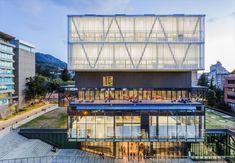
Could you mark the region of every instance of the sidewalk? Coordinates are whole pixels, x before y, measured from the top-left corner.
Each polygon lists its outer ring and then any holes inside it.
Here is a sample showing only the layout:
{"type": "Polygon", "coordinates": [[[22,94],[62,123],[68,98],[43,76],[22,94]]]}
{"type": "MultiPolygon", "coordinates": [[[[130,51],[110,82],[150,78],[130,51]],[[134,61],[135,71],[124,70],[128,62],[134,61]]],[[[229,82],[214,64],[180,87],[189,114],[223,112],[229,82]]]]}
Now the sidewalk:
{"type": "Polygon", "coordinates": [[[216,110],[210,109],[212,108],[208,108],[206,109],[214,113],[215,114],[220,115],[222,117],[230,119],[234,121],[235,123],[235,117],[232,116],[222,112],[220,112],[216,110]]]}
{"type": "Polygon", "coordinates": [[[58,108],[58,105],[52,104],[47,104],[47,105],[40,107],[19,115],[16,115],[15,117],[8,120],[2,121],[0,123],[0,131],[1,131],[9,127],[11,127],[16,128],[25,123],[26,123],[31,120],[45,113],[55,109],[58,108]]]}

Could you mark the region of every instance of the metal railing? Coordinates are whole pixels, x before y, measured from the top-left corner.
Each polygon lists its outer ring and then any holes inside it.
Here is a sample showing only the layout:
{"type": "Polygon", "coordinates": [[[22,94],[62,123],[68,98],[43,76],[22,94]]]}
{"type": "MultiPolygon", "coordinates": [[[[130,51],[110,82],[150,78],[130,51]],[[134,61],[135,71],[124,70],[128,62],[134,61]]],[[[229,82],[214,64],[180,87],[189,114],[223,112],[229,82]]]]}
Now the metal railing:
{"type": "Polygon", "coordinates": [[[94,155],[88,156],[74,155],[76,156],[60,155],[50,155],[52,156],[48,156],[30,157],[24,158],[4,159],[0,160],[0,163],[75,163],[79,162],[84,163],[90,163],[94,162],[99,163],[111,163],[115,162],[116,163],[120,163],[130,161],[136,162],[139,161],[145,161],[149,163],[181,163],[200,162],[227,163],[231,163],[235,162],[235,156],[193,156],[173,157],[154,157],[140,158],[136,157],[136,158],[125,157],[117,159],[116,159],[109,157],[104,157],[104,158],[97,156],[94,155]]]}
{"type": "Polygon", "coordinates": [[[164,99],[160,99],[154,100],[156,99],[147,100],[143,100],[135,98],[131,99],[128,99],[128,97],[123,97],[127,99],[120,100],[116,100],[112,99],[111,100],[107,98],[103,100],[87,99],[83,99],[79,98],[70,100],[71,104],[81,104],[79,105],[88,104],[104,104],[107,106],[111,106],[117,104],[131,104],[140,106],[142,106],[138,104],[155,104],[167,106],[168,105],[172,106],[173,105],[178,105],[191,106],[202,105],[203,99],[184,98],[180,99],[174,99],[170,100],[164,99]]]}

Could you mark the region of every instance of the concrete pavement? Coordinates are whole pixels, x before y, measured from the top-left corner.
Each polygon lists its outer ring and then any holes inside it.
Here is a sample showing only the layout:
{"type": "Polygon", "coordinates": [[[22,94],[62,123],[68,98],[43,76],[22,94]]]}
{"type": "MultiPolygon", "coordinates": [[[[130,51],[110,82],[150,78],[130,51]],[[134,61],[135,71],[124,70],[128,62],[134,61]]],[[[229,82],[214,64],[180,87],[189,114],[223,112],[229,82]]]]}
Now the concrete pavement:
{"type": "Polygon", "coordinates": [[[214,110],[207,108],[207,110],[215,114],[222,116],[223,118],[227,118],[235,122],[235,117],[233,117],[224,113],[214,110]]]}

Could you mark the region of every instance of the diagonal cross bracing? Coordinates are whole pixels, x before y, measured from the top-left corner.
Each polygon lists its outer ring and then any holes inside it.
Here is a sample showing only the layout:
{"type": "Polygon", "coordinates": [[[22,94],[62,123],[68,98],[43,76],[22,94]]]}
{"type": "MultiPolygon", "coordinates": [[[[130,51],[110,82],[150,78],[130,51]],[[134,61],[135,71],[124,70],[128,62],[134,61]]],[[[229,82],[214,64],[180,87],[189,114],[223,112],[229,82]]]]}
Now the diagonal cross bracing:
{"type": "MultiPolygon", "coordinates": [[[[140,68],[148,49],[148,44],[153,42],[150,41],[155,31],[156,25],[160,30],[161,34],[163,34],[166,39],[163,44],[168,44],[165,47],[168,52],[167,52],[171,59],[171,64],[177,64],[176,66],[180,64],[184,64],[187,60],[187,59],[190,54],[190,48],[193,49],[194,41],[198,41],[198,27],[200,24],[200,18],[194,19],[193,23],[195,26],[190,25],[192,33],[187,33],[193,35],[189,37],[193,39],[178,40],[180,44],[181,42],[185,44],[181,52],[180,50],[181,55],[177,58],[177,52],[179,51],[174,51],[174,43],[167,39],[169,37],[167,29],[165,25],[164,19],[158,16],[152,17],[148,22],[148,28],[145,28],[144,36],[145,40],[142,40],[141,44],[141,48],[135,49],[138,50],[136,55],[132,51],[135,46],[131,46],[136,42],[138,45],[138,40],[128,41],[129,34],[126,38],[125,28],[122,27],[122,20],[115,16],[106,20],[108,21],[102,24],[107,26],[106,30],[103,26],[103,32],[101,37],[99,37],[101,41],[97,45],[96,40],[93,42],[86,41],[86,37],[83,37],[82,32],[78,23],[76,19],[72,18],[71,23],[75,26],[72,26],[75,33],[74,37],[74,41],[77,40],[81,47],[87,62],[85,63],[87,67],[94,68],[99,64],[99,60],[102,56],[105,48],[106,42],[110,43],[109,42],[108,37],[114,26],[115,34],[115,40],[117,33],[119,39],[117,44],[121,44],[123,52],[127,52],[128,56],[126,56],[129,62],[130,68],[132,67],[137,69],[140,68]],[[86,43],[92,43],[94,46],[96,54],[92,55],[93,56],[88,55],[90,50],[88,50],[89,46],[86,46],[86,43]],[[91,59],[94,57],[95,60],[91,59]],[[155,24],[159,23],[159,25],[155,24]],[[76,36],[77,33],[77,38],[76,36]],[[123,46],[124,43],[124,48],[123,46]]],[[[110,44],[116,45],[116,43],[111,41],[110,44]]],[[[134,31],[134,39],[135,37],[135,30],[134,31]]],[[[73,43],[71,41],[71,46],[73,43]]],[[[164,61],[164,56],[163,59],[164,61]]],[[[135,25],[134,28],[135,29],[135,25]]]]}
{"type": "MultiPolygon", "coordinates": [[[[167,35],[161,21],[159,17],[157,17],[161,28],[164,34],[165,38],[167,38],[167,35]]],[[[173,58],[175,64],[177,64],[174,54],[171,47],[169,43],[167,44],[171,54],[173,58]]]]}
{"type": "Polygon", "coordinates": [[[146,42],[142,53],[137,65],[135,66],[138,67],[139,66],[141,62],[146,49],[148,44],[148,42],[150,38],[153,31],[153,29],[156,23],[157,19],[157,16],[154,20],[154,21],[149,34],[146,42]]]}
{"type": "Polygon", "coordinates": [[[183,64],[186,59],[188,53],[191,46],[191,44],[188,44],[187,48],[182,61],[181,66],[183,64]]]}
{"type": "Polygon", "coordinates": [[[126,50],[129,56],[131,62],[133,66],[134,69],[135,67],[135,65],[133,61],[132,57],[126,44],[125,39],[122,32],[120,27],[117,21],[116,17],[115,16],[115,21],[117,25],[119,31],[123,40],[126,50]]]}
{"type": "MultiPolygon", "coordinates": [[[[191,46],[191,44],[188,44],[188,48],[187,46],[186,52],[181,63],[182,65],[184,63],[188,54],[188,52],[191,46]]],[[[195,25],[192,35],[192,37],[195,33],[200,20],[199,17],[195,25]]]]}
{"type": "MultiPolygon", "coordinates": [[[[104,43],[103,43],[101,47],[99,53],[98,51],[98,55],[97,58],[93,66],[94,69],[96,66],[102,51],[103,47],[104,47],[104,43]]],[[[111,27],[113,23],[114,18],[112,18],[111,23],[109,25],[107,32],[106,31],[105,36],[103,40],[104,42],[106,40],[108,34],[111,27]]]]}
{"type": "MultiPolygon", "coordinates": [[[[81,44],[83,50],[88,63],[90,67],[91,68],[92,68],[89,58],[83,44],[81,44]]],[[[76,25],[72,17],[72,22],[74,26],[79,39],[81,42],[81,37],[78,30],[76,25]]]]}

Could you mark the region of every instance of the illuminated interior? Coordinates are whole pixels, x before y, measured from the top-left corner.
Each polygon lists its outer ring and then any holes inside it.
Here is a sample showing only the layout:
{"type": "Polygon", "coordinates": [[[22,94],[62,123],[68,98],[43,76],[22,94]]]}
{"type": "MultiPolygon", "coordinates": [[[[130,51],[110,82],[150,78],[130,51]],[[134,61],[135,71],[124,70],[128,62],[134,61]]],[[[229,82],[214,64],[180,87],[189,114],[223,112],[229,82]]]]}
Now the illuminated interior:
{"type": "Polygon", "coordinates": [[[166,15],[162,16],[150,15],[140,16],[142,15],[128,16],[113,15],[115,16],[69,16],[68,27],[69,25],[68,42],[68,50],[69,54],[68,59],[68,65],[70,70],[87,70],[91,71],[100,70],[182,70],[199,70],[204,69],[204,15],[166,15]]]}

